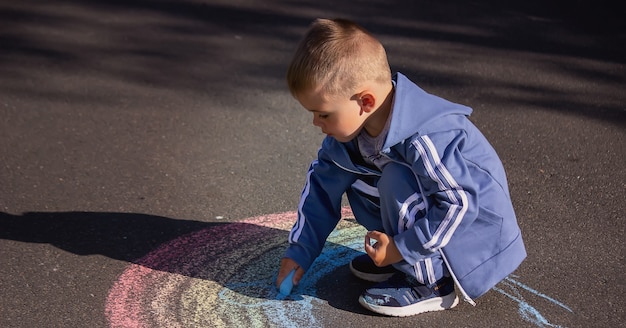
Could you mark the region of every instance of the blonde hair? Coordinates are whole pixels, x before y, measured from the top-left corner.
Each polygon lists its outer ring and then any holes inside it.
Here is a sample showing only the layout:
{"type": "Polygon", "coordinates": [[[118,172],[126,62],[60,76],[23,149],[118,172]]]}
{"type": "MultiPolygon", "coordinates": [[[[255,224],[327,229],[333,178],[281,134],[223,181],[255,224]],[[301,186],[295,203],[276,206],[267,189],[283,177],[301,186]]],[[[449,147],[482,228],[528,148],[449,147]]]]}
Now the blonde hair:
{"type": "Polygon", "coordinates": [[[317,19],[312,23],[297,49],[292,60],[287,73],[287,82],[291,93],[295,96],[304,91],[317,90],[334,95],[347,95],[365,81],[375,81],[381,83],[391,83],[391,72],[384,47],[381,43],[362,27],[351,21],[343,19],[317,19]]]}

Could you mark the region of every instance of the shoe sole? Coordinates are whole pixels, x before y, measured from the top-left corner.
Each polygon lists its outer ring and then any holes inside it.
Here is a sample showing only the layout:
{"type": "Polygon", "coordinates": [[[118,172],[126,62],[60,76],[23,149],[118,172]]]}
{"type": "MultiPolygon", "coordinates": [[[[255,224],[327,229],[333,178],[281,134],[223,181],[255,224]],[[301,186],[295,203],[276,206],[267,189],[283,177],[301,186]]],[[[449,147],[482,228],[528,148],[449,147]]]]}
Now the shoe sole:
{"type": "Polygon", "coordinates": [[[414,304],[402,307],[379,306],[372,304],[366,302],[362,295],[359,298],[359,302],[362,306],[371,311],[388,316],[403,317],[415,315],[427,312],[439,311],[453,308],[460,302],[455,292],[442,297],[437,297],[414,304]]]}
{"type": "Polygon", "coordinates": [[[387,280],[392,277],[395,273],[379,274],[372,274],[366,273],[356,270],[353,266],[351,262],[349,266],[352,273],[354,275],[358,278],[368,281],[373,282],[382,282],[387,280]]]}

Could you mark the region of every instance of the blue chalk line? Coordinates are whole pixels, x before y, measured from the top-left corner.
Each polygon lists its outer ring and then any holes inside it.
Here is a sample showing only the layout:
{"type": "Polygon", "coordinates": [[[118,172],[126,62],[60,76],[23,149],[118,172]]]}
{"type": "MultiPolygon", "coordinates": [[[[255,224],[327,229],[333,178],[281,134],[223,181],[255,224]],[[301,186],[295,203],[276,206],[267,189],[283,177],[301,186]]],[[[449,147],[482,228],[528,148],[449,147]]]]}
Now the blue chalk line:
{"type": "Polygon", "coordinates": [[[520,292],[516,287],[520,287],[525,290],[535,295],[545,299],[558,306],[572,313],[573,313],[572,309],[562,303],[518,281],[510,277],[518,278],[514,274],[504,279],[504,281],[500,283],[512,290],[515,295],[504,290],[496,286],[492,289],[508,297],[514,301],[517,302],[519,307],[518,312],[523,319],[536,325],[539,327],[561,327],[560,325],[556,325],[549,322],[536,308],[532,306],[525,300],[520,292]]]}

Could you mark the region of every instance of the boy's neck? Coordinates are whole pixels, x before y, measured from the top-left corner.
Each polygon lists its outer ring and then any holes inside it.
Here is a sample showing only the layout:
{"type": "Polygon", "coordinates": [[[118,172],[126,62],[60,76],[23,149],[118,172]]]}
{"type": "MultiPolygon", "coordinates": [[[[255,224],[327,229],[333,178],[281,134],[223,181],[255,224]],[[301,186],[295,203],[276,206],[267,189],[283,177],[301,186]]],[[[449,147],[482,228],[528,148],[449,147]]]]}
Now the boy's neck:
{"type": "Polygon", "coordinates": [[[364,126],[366,133],[373,137],[377,137],[381,133],[384,128],[390,114],[392,106],[394,94],[394,89],[391,83],[387,89],[380,94],[384,96],[384,99],[380,106],[373,112],[371,113],[364,126]]]}

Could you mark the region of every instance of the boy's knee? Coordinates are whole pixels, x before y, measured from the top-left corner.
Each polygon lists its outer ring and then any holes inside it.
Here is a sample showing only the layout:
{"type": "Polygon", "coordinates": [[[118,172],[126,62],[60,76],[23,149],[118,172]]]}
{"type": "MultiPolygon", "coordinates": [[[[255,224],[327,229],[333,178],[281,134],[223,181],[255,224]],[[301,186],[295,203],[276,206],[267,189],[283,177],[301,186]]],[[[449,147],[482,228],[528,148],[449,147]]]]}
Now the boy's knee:
{"type": "Polygon", "coordinates": [[[414,175],[410,168],[398,163],[390,162],[383,168],[382,175],[378,183],[378,188],[381,193],[392,190],[397,190],[399,186],[404,185],[408,185],[412,188],[417,187],[414,175]]]}

